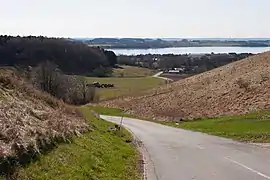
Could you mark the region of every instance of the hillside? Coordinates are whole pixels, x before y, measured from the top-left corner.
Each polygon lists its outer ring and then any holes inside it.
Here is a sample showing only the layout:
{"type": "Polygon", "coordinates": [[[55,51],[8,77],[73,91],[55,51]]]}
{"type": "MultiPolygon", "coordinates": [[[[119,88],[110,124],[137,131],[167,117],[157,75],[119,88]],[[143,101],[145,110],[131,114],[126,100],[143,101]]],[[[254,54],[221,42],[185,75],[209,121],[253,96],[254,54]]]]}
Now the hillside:
{"type": "Polygon", "coordinates": [[[89,125],[81,115],[76,110],[71,107],[66,105],[62,102],[55,99],[48,95],[36,90],[8,70],[1,70],[0,75],[0,126],[1,130],[0,135],[0,175],[4,171],[9,170],[8,165],[15,165],[17,162],[24,163],[28,162],[30,158],[38,154],[53,148],[56,142],[62,142],[74,135],[77,135],[90,129],[89,125]]]}
{"type": "Polygon", "coordinates": [[[0,179],[105,179],[119,179],[132,180],[139,179],[140,173],[139,164],[140,156],[133,143],[133,138],[131,134],[124,129],[117,131],[113,128],[115,125],[104,120],[97,118],[91,108],[86,106],[78,107],[69,106],[61,101],[56,99],[49,95],[35,89],[21,77],[16,76],[13,68],[0,68],[0,126],[1,130],[0,135],[0,179]]]}
{"type": "Polygon", "coordinates": [[[143,96],[128,97],[124,99],[115,100],[101,103],[105,106],[123,108],[134,114],[153,118],[177,120],[184,119],[191,119],[205,117],[213,117],[225,115],[244,114],[256,110],[270,108],[270,74],[270,52],[265,53],[253,56],[247,58],[195,76],[182,80],[176,82],[150,91],[143,96]]]}

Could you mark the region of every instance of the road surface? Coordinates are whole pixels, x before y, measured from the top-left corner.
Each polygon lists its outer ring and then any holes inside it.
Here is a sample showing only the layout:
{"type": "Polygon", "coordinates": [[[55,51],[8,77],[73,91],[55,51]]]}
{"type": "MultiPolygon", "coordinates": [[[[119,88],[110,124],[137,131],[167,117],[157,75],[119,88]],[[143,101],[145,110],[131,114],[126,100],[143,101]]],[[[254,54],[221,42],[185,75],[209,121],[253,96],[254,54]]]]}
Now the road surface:
{"type": "Polygon", "coordinates": [[[164,73],[162,72],[158,72],[160,73],[157,73],[151,77],[153,77],[163,79],[167,81],[174,81],[172,79],[160,76],[160,75],[164,73]]]}
{"type": "MultiPolygon", "coordinates": [[[[181,129],[169,127],[154,123],[130,118],[124,118],[123,125],[133,133],[137,138],[141,140],[144,146],[147,151],[146,155],[147,163],[147,174],[148,180],[231,180],[265,180],[270,179],[270,149],[264,148],[249,144],[237,142],[228,139],[212,136],[197,132],[188,131],[181,129]]],[[[104,119],[119,124],[121,117],[102,116],[100,117],[104,119]]]]}

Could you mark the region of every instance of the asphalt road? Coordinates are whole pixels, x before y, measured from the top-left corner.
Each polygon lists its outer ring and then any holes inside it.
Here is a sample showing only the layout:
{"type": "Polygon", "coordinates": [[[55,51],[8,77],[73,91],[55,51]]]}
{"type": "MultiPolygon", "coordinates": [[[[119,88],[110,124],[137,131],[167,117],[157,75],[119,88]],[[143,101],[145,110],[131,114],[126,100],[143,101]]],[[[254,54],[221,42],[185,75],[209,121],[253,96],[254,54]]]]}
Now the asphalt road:
{"type": "MultiPolygon", "coordinates": [[[[228,139],[212,136],[197,132],[193,132],[165,126],[162,125],[130,118],[124,118],[123,125],[128,129],[134,133],[137,138],[141,140],[146,150],[145,154],[147,166],[147,174],[148,180],[233,180],[261,180],[270,179],[270,149],[264,148],[249,144],[237,142],[228,139]]],[[[115,123],[120,123],[120,117],[101,116],[102,118],[115,123]]]]}

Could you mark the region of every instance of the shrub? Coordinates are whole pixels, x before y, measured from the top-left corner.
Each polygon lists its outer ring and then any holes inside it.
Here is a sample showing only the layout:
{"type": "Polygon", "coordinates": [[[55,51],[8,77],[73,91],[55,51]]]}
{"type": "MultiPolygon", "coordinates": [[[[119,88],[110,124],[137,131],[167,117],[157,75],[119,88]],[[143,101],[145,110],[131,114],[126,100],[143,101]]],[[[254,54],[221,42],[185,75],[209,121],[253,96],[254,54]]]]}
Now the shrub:
{"type": "Polygon", "coordinates": [[[95,102],[99,100],[98,96],[96,92],[96,88],[94,87],[87,86],[87,81],[83,78],[77,78],[76,80],[76,84],[68,93],[68,97],[67,95],[68,100],[67,101],[71,104],[79,105],[86,104],[90,102],[95,102]]]}
{"type": "Polygon", "coordinates": [[[240,87],[238,88],[248,90],[250,86],[250,83],[249,82],[244,80],[245,79],[239,78],[236,82],[236,84],[240,87]]]}
{"type": "Polygon", "coordinates": [[[95,88],[87,86],[87,81],[82,77],[69,76],[64,74],[58,69],[56,65],[48,61],[42,63],[37,67],[32,70],[31,75],[31,80],[34,85],[39,89],[48,93],[62,100],[67,103],[71,104],[80,105],[99,100],[97,96],[95,88]]]}
{"type": "Polygon", "coordinates": [[[264,74],[260,74],[261,78],[261,82],[264,82],[269,80],[269,75],[266,73],[262,73],[264,74]]]}
{"type": "Polygon", "coordinates": [[[125,77],[124,76],[124,72],[121,72],[120,75],[121,78],[125,77]]]}
{"type": "Polygon", "coordinates": [[[107,77],[111,75],[112,73],[112,69],[110,68],[99,67],[99,68],[94,69],[92,74],[90,75],[97,77],[107,77]]]}

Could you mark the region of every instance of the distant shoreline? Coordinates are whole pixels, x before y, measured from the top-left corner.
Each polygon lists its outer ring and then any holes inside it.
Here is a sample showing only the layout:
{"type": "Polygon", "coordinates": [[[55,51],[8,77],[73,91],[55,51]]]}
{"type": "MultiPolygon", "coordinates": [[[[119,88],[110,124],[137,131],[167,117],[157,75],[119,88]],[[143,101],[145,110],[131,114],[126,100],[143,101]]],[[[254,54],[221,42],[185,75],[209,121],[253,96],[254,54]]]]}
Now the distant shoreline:
{"type": "Polygon", "coordinates": [[[220,46],[222,45],[218,46],[213,46],[214,45],[210,46],[182,46],[176,47],[178,46],[162,47],[120,47],[104,46],[97,46],[105,49],[115,50],[113,49],[118,50],[122,50],[120,49],[124,50],[126,49],[133,50],[131,49],[136,50],[136,49],[140,50],[144,50],[155,49],[159,49],[176,48],[194,48],[199,47],[197,48],[202,47],[225,47],[223,48],[229,47],[227,48],[234,47],[251,48],[263,48],[270,47],[270,46],[236,46],[238,45],[232,46],[220,46]]]}
{"type": "Polygon", "coordinates": [[[153,39],[131,38],[124,38],[120,39],[116,38],[95,38],[97,39],[87,40],[80,40],[84,43],[92,47],[97,47],[111,49],[149,49],[172,48],[177,48],[206,47],[270,47],[270,40],[265,39],[261,40],[205,40],[187,39],[175,40],[153,39]]]}
{"type": "Polygon", "coordinates": [[[270,51],[270,47],[243,47],[235,46],[225,47],[210,46],[206,47],[182,47],[162,48],[150,48],[146,49],[140,48],[135,49],[133,48],[108,48],[107,50],[113,51],[116,55],[136,55],[157,54],[172,54],[176,55],[189,54],[193,54],[197,55],[204,54],[209,54],[214,53],[214,54],[235,53],[249,53],[256,54],[268,51],[270,51]]]}

